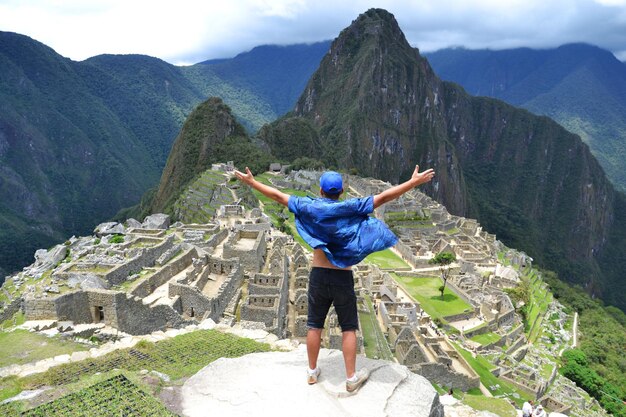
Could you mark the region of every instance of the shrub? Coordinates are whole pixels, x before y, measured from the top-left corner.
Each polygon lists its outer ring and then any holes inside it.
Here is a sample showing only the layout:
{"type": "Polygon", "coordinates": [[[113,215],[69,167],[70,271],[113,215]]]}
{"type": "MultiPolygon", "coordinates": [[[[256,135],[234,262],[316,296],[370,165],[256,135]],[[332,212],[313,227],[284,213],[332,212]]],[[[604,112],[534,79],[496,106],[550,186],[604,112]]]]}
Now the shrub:
{"type": "Polygon", "coordinates": [[[125,239],[123,235],[117,234],[115,235],[114,235],[109,238],[109,243],[114,244],[124,243],[125,239]]]}

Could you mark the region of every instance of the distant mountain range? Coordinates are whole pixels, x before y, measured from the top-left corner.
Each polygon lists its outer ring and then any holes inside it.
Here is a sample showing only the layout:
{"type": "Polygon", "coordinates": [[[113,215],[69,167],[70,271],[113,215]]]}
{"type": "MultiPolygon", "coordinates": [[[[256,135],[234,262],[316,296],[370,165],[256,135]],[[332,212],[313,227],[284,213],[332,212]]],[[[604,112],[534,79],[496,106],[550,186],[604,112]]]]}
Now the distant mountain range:
{"type": "Polygon", "coordinates": [[[495,51],[489,50],[469,50],[461,48],[447,49],[425,54],[436,73],[443,79],[455,82],[463,86],[472,95],[495,97],[538,114],[549,116],[571,131],[579,135],[590,147],[611,180],[621,191],[626,191],[626,66],[611,53],[598,47],[585,44],[569,44],[554,49],[536,50],[525,48],[495,51]]]}
{"type": "Polygon", "coordinates": [[[232,108],[239,121],[251,132],[275,118],[293,103],[328,47],[328,43],[280,47],[263,46],[229,60],[209,61],[187,67],[178,67],[155,58],[139,55],[100,55],[81,62],[75,62],[61,56],[48,47],[26,36],[0,31],[0,282],[6,274],[32,262],[34,250],[51,246],[75,234],[87,234],[97,223],[113,216],[119,209],[136,204],[146,191],[157,184],[173,142],[187,117],[196,106],[210,96],[220,96],[232,108]]]}

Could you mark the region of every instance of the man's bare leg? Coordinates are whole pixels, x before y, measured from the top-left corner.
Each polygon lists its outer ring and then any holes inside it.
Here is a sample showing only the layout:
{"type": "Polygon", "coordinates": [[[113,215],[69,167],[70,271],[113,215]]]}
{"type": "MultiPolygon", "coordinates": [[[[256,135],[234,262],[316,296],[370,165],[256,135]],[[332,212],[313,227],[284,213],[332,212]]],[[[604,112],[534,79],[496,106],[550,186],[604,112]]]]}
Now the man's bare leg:
{"type": "Polygon", "coordinates": [[[342,351],[343,353],[347,379],[353,377],[355,373],[356,363],[356,353],[357,347],[356,330],[350,330],[342,332],[342,351]]]}
{"type": "Polygon", "coordinates": [[[322,329],[317,329],[309,328],[307,334],[307,350],[309,366],[309,369],[314,370],[317,366],[317,361],[321,345],[321,337],[322,329]]]}

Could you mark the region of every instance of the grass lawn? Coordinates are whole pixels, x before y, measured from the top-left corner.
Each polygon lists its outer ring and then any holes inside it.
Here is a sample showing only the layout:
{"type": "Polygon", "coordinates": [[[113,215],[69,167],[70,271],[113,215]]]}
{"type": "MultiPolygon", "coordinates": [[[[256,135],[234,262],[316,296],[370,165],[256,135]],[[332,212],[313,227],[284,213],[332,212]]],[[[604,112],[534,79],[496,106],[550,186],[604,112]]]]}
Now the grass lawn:
{"type": "Polygon", "coordinates": [[[359,316],[361,327],[361,332],[364,339],[365,350],[367,358],[375,358],[389,360],[393,360],[393,355],[383,334],[378,324],[370,298],[367,294],[365,297],[365,302],[370,312],[369,313],[359,312],[359,316]]]}
{"type": "Polygon", "coordinates": [[[424,278],[404,277],[396,274],[392,274],[395,280],[414,298],[421,304],[421,306],[433,319],[461,313],[471,310],[471,306],[459,297],[446,286],[443,299],[439,290],[442,282],[439,277],[424,278]]]}
{"type": "Polygon", "coordinates": [[[517,415],[516,411],[512,405],[506,400],[502,398],[493,398],[480,395],[465,395],[462,402],[477,410],[482,410],[489,411],[501,417],[516,417],[517,415]]]}
{"type": "Polygon", "coordinates": [[[52,338],[25,330],[16,330],[11,332],[0,332],[0,367],[17,364],[19,365],[63,354],[69,354],[76,351],[83,351],[89,348],[71,341],[63,340],[57,337],[52,338]]]}
{"type": "MultiPolygon", "coordinates": [[[[24,390],[33,390],[47,385],[62,390],[66,393],[75,392],[76,388],[70,388],[82,380],[118,369],[129,375],[135,375],[144,369],[153,370],[167,374],[175,385],[180,378],[189,377],[216,359],[223,357],[238,357],[249,353],[270,351],[269,345],[212,330],[200,330],[155,343],[142,341],[129,349],[121,349],[97,358],[89,358],[82,361],[64,364],[51,368],[46,372],[30,375],[22,378],[12,377],[0,379],[0,401],[13,396],[24,390]]],[[[105,413],[96,415],[150,415],[148,414],[131,414],[122,410],[118,413],[105,413]]],[[[47,412],[33,415],[77,415],[75,414],[56,414],[47,412]]],[[[82,387],[78,393],[91,398],[91,392],[82,392],[82,387]]],[[[2,405],[0,403],[0,416],[7,415],[2,405]]],[[[114,384],[113,388],[117,390],[119,384],[114,384]]]]}
{"type": "Polygon", "coordinates": [[[19,311],[13,315],[13,317],[6,320],[0,325],[0,330],[8,329],[14,326],[18,326],[24,323],[25,321],[25,317],[21,310],[19,311]]]}
{"type": "Polygon", "coordinates": [[[553,298],[552,294],[548,292],[548,290],[542,287],[543,282],[537,275],[535,278],[530,280],[531,285],[530,292],[530,302],[527,322],[529,323],[529,327],[527,330],[527,335],[529,342],[533,342],[542,334],[542,324],[549,305],[553,298]]]}
{"type": "Polygon", "coordinates": [[[522,391],[516,389],[507,383],[499,379],[489,371],[495,367],[483,357],[479,355],[475,357],[468,351],[462,348],[456,343],[452,342],[453,345],[479,376],[482,383],[494,396],[503,395],[507,395],[512,400],[516,402],[520,408],[524,400],[531,398],[528,394],[522,391]],[[511,396],[512,393],[516,393],[520,396],[519,400],[511,396]],[[490,388],[498,386],[498,388],[492,389],[490,388]]]}
{"type": "Polygon", "coordinates": [[[487,333],[479,335],[473,336],[470,340],[474,341],[481,344],[482,345],[487,345],[498,341],[501,337],[498,335],[494,333],[490,332],[491,333],[487,333]]]}
{"type": "Polygon", "coordinates": [[[378,265],[382,269],[392,269],[405,268],[410,269],[410,266],[400,257],[389,249],[373,253],[369,255],[365,258],[365,261],[378,265]]]}

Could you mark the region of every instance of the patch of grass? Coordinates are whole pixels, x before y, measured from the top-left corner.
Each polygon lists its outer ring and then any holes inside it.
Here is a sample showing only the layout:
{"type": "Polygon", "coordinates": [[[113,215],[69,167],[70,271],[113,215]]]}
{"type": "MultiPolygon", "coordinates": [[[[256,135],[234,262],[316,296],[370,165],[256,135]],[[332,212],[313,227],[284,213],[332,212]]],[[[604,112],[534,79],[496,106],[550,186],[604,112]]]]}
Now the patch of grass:
{"type": "Polygon", "coordinates": [[[553,365],[549,363],[544,363],[543,365],[542,363],[540,374],[543,378],[547,380],[551,375],[554,369],[554,365],[553,365]]]}
{"type": "Polygon", "coordinates": [[[25,330],[15,330],[11,332],[0,332],[0,367],[16,364],[20,365],[31,362],[64,354],[70,354],[76,351],[83,351],[88,349],[84,346],[69,340],[65,340],[58,337],[49,337],[36,333],[32,333],[25,330]]]}
{"type": "Polygon", "coordinates": [[[442,284],[441,278],[437,277],[422,278],[408,277],[392,274],[394,278],[405,290],[410,295],[418,301],[423,309],[434,319],[462,313],[471,310],[471,306],[459,297],[447,286],[442,300],[439,288],[442,284]]]}
{"type": "Polygon", "coordinates": [[[516,402],[520,407],[525,399],[530,399],[530,396],[526,393],[517,389],[493,375],[490,370],[495,367],[483,357],[479,355],[473,357],[471,353],[461,347],[457,343],[453,342],[452,343],[455,348],[463,357],[479,376],[481,382],[493,395],[498,396],[506,395],[512,400],[516,402]],[[514,398],[511,394],[516,393],[521,397],[518,399],[514,398]],[[494,389],[490,387],[500,386],[494,389]]]}
{"type": "Polygon", "coordinates": [[[123,235],[119,235],[117,234],[110,237],[109,238],[108,242],[112,244],[115,244],[124,243],[125,240],[123,235]]]}
{"type": "Polygon", "coordinates": [[[476,396],[483,396],[482,391],[479,389],[481,388],[471,388],[465,393],[468,394],[476,396]]]}
{"type": "Polygon", "coordinates": [[[491,332],[483,334],[473,336],[470,340],[474,341],[481,344],[482,345],[486,345],[497,342],[497,341],[501,339],[501,337],[495,333],[491,332]]]}
{"type": "Polygon", "coordinates": [[[496,398],[467,394],[463,399],[463,403],[477,410],[483,410],[491,412],[501,417],[516,417],[517,415],[515,408],[506,400],[502,398],[496,398]]]}
{"type": "Polygon", "coordinates": [[[377,318],[374,313],[374,309],[369,295],[365,295],[364,299],[369,311],[369,313],[359,311],[359,315],[361,327],[361,332],[363,336],[364,340],[366,356],[370,358],[375,358],[389,360],[393,360],[393,355],[383,334],[378,324],[377,318]]]}
{"type": "Polygon", "coordinates": [[[544,287],[544,283],[540,276],[535,274],[531,276],[530,283],[530,301],[527,314],[528,316],[527,321],[528,325],[526,334],[530,343],[534,342],[541,335],[543,328],[542,324],[548,309],[549,305],[553,298],[552,294],[544,287]]]}
{"type": "Polygon", "coordinates": [[[24,314],[21,310],[16,313],[10,318],[4,321],[0,326],[0,330],[10,328],[14,326],[18,326],[24,323],[25,321],[25,316],[24,314]]]}
{"type": "Polygon", "coordinates": [[[174,380],[194,374],[208,364],[221,357],[237,357],[253,352],[270,351],[269,345],[212,330],[202,330],[182,335],[153,344],[141,344],[129,349],[118,350],[97,358],[90,358],[79,362],[64,364],[50,369],[44,373],[33,375],[25,378],[25,386],[31,389],[46,385],[53,385],[66,384],[78,381],[81,376],[94,374],[98,372],[105,372],[111,369],[123,369],[131,371],[136,371],[144,369],[154,370],[168,375],[174,380]]]}
{"type": "Polygon", "coordinates": [[[20,393],[24,389],[23,387],[22,380],[15,376],[11,376],[4,378],[0,379],[0,401],[5,399],[10,398],[20,393]]]}
{"type": "Polygon", "coordinates": [[[120,373],[105,380],[52,401],[26,411],[21,416],[59,416],[106,415],[115,416],[119,415],[148,416],[176,416],[155,398],[127,378],[124,374],[120,373]]]}
{"type": "Polygon", "coordinates": [[[395,269],[410,268],[410,266],[400,257],[396,254],[390,249],[387,249],[382,251],[376,252],[369,255],[365,258],[365,261],[376,264],[382,269],[395,269]]]}

